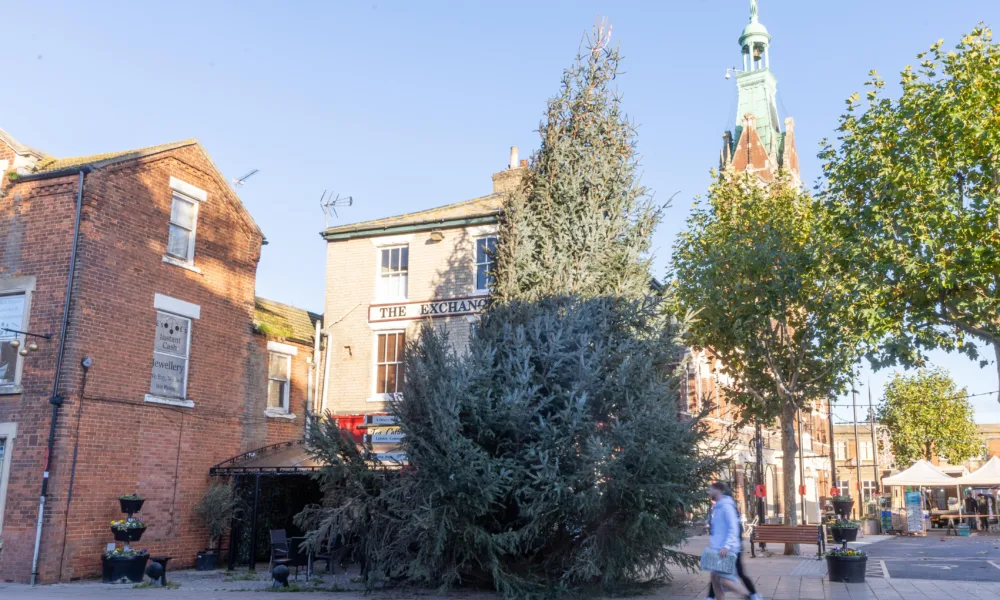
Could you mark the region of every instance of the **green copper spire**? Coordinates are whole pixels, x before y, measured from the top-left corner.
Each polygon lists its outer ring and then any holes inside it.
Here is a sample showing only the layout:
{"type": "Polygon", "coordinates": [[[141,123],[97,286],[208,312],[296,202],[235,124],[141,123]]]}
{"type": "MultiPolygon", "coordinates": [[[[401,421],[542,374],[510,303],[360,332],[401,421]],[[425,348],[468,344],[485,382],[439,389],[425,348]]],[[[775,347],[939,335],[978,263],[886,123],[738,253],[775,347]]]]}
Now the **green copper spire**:
{"type": "Polygon", "coordinates": [[[738,103],[734,141],[734,148],[742,133],[744,116],[751,112],[756,118],[756,130],[769,155],[778,154],[781,139],[776,98],[776,79],[770,70],[769,57],[769,45],[771,37],[764,25],[759,22],[757,0],[750,0],[750,21],[743,30],[739,38],[742,55],[743,72],[737,75],[738,93],[738,103]]]}

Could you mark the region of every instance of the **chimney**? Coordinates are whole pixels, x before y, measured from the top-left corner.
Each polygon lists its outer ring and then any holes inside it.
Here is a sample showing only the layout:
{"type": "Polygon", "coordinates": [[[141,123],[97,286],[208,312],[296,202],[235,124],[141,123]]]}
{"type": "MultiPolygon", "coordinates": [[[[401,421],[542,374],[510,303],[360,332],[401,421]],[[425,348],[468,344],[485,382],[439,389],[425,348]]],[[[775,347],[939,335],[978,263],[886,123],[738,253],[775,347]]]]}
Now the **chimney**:
{"type": "Polygon", "coordinates": [[[509,164],[507,169],[493,174],[492,177],[494,194],[511,192],[518,188],[524,175],[527,170],[527,165],[528,161],[519,159],[519,151],[515,145],[510,148],[509,164]]]}

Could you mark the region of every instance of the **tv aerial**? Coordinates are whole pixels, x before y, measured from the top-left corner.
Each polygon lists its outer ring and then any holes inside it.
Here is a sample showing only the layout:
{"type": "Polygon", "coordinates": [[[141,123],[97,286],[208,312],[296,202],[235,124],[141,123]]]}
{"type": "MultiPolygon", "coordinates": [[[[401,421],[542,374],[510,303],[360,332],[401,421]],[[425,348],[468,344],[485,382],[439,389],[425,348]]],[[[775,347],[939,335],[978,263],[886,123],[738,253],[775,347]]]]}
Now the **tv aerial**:
{"type": "Polygon", "coordinates": [[[238,188],[242,186],[248,179],[259,172],[257,168],[251,170],[242,176],[234,179],[231,182],[234,188],[238,188]]]}
{"type": "Polygon", "coordinates": [[[320,206],[324,213],[325,221],[325,228],[328,224],[328,220],[331,216],[335,218],[339,218],[337,211],[337,207],[348,207],[353,205],[353,196],[343,196],[324,190],[320,199],[320,206]]]}

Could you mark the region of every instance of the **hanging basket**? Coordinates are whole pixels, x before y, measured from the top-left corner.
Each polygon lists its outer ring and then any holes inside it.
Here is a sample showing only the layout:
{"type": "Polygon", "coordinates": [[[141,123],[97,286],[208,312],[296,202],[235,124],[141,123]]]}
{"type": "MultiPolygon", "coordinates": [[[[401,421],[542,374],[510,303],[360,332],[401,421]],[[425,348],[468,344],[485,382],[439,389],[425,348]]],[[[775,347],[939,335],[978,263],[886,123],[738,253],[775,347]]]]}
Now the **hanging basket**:
{"type": "Polygon", "coordinates": [[[855,527],[842,527],[830,526],[829,530],[834,541],[838,543],[853,542],[857,540],[859,528],[855,527]]]}
{"type": "Polygon", "coordinates": [[[131,517],[135,513],[140,512],[144,502],[143,498],[135,499],[119,498],[121,512],[127,514],[131,517]]]}
{"type": "Polygon", "coordinates": [[[834,508],[835,513],[839,516],[846,518],[849,516],[854,505],[854,500],[849,498],[844,499],[835,498],[831,502],[834,508]]]}

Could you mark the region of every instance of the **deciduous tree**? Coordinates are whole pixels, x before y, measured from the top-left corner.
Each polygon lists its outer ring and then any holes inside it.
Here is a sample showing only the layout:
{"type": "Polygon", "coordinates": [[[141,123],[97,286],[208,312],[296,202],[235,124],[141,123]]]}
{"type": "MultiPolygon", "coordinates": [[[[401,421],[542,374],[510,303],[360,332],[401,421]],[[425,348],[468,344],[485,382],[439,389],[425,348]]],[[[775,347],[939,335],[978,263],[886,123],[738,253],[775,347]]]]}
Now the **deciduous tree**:
{"type": "Polygon", "coordinates": [[[797,446],[795,432],[798,411],[817,399],[828,398],[841,390],[867,333],[863,315],[848,275],[838,270],[831,256],[839,251],[837,241],[828,235],[821,206],[781,174],[774,181],[762,181],[752,174],[727,172],[708,190],[707,205],[696,206],[674,247],[673,279],[682,311],[695,315],[690,326],[691,343],[708,349],[721,360],[723,370],[732,377],[725,391],[729,400],[739,406],[745,419],[756,417],[766,423],[779,419],[782,431],[784,516],[787,522],[797,523],[795,478],[797,446]]]}
{"type": "Polygon", "coordinates": [[[904,468],[919,459],[931,460],[937,456],[943,456],[952,464],[960,464],[982,452],[983,443],[974,422],[974,411],[967,398],[966,388],[959,388],[945,370],[939,369],[922,369],[912,375],[897,373],[886,385],[883,402],[879,408],[879,418],[888,431],[892,452],[897,463],[904,468]]]}
{"type": "Polygon", "coordinates": [[[827,181],[822,195],[835,218],[836,234],[844,239],[849,268],[859,273],[859,287],[876,295],[878,309],[886,323],[894,324],[894,335],[874,358],[876,366],[901,360],[906,364],[922,363],[924,350],[931,348],[956,349],[974,358],[980,354],[970,337],[992,345],[1000,375],[1000,166],[1000,47],[992,42],[990,29],[979,27],[963,38],[954,51],[944,52],[942,40],[918,56],[919,66],[902,70],[898,100],[885,95],[884,81],[872,70],[864,104],[855,93],[848,101],[847,113],[841,118],[837,139],[821,152],[827,181]]]}

